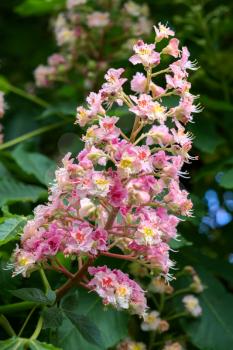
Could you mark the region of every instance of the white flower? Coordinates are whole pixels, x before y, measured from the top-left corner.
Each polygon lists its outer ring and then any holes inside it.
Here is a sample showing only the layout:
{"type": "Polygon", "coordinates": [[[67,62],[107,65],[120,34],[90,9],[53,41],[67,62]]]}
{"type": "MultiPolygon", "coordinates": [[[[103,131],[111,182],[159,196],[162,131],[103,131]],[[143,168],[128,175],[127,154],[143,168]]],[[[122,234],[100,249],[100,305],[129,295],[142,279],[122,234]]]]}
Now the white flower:
{"type": "Polygon", "coordinates": [[[4,94],[2,91],[1,91],[0,92],[0,118],[2,118],[4,114],[5,110],[4,94]]]}
{"type": "Polygon", "coordinates": [[[202,309],[199,303],[199,299],[192,295],[186,295],[182,300],[183,304],[184,302],[185,309],[186,309],[188,313],[195,317],[197,317],[201,315],[202,311],[202,309]]]}
{"type": "Polygon", "coordinates": [[[81,218],[87,217],[88,216],[93,213],[96,209],[96,207],[92,201],[88,198],[84,198],[80,200],[80,205],[79,214],[81,218]]]}
{"type": "Polygon", "coordinates": [[[110,21],[109,17],[109,13],[105,12],[99,12],[97,11],[87,16],[87,23],[90,28],[95,27],[104,27],[108,25],[110,21]]]}
{"type": "Polygon", "coordinates": [[[140,16],[141,12],[141,7],[133,1],[128,1],[124,6],[127,13],[132,16],[136,17],[140,16]]]}
{"type": "Polygon", "coordinates": [[[79,5],[86,4],[87,0],[67,0],[67,4],[66,5],[68,9],[72,9],[74,7],[79,5]]]}
{"type": "Polygon", "coordinates": [[[198,293],[199,293],[203,292],[204,288],[204,287],[198,275],[194,275],[193,277],[193,281],[191,285],[189,286],[192,288],[193,292],[198,293]]]}
{"type": "Polygon", "coordinates": [[[157,330],[160,324],[161,320],[159,316],[160,315],[159,312],[154,310],[149,313],[148,313],[144,316],[144,320],[141,325],[141,329],[144,331],[153,331],[157,330]]]}
{"type": "Polygon", "coordinates": [[[176,342],[172,343],[170,343],[166,345],[165,346],[163,349],[164,350],[183,350],[183,348],[180,343],[176,342]]]}
{"type": "Polygon", "coordinates": [[[116,297],[116,302],[117,306],[118,306],[123,309],[128,309],[129,307],[130,300],[132,291],[127,285],[119,285],[116,289],[115,295],[116,297]]]}
{"type": "Polygon", "coordinates": [[[168,284],[167,283],[164,279],[156,277],[152,279],[150,284],[149,286],[149,290],[152,292],[159,293],[157,294],[162,294],[166,293],[167,294],[171,294],[173,291],[173,287],[168,284]]]}

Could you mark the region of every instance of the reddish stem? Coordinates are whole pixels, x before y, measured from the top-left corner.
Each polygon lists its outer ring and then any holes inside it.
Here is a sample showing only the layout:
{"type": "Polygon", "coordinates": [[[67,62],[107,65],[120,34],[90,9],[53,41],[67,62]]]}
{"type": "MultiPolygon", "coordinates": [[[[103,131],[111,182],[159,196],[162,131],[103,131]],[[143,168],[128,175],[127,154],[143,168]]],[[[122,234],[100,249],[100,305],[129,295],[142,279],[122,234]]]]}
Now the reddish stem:
{"type": "Polygon", "coordinates": [[[126,260],[134,261],[136,258],[135,256],[129,255],[125,255],[113,253],[107,252],[102,252],[101,255],[103,256],[112,257],[110,258],[115,258],[119,259],[126,260]]]}
{"type": "Polygon", "coordinates": [[[89,257],[89,258],[86,263],[82,266],[82,268],[77,271],[76,274],[74,274],[72,278],[71,278],[62,286],[58,289],[56,290],[57,300],[60,300],[68,291],[70,289],[75,285],[79,283],[81,278],[82,278],[89,266],[93,263],[94,259],[94,257],[89,257]]]}
{"type": "Polygon", "coordinates": [[[88,290],[92,290],[92,288],[87,285],[87,284],[83,282],[79,282],[78,284],[84,288],[88,290]]]}
{"type": "Polygon", "coordinates": [[[109,216],[105,226],[105,230],[107,230],[111,229],[112,226],[118,213],[119,209],[117,208],[113,208],[112,211],[109,216]]]}

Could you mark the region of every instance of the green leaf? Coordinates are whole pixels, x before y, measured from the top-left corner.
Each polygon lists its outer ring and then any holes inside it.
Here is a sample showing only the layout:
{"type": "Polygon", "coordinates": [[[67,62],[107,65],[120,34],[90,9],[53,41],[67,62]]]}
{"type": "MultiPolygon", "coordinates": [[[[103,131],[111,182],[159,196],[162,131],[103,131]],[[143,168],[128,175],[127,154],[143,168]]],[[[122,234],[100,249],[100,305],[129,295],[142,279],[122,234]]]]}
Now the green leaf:
{"type": "Polygon", "coordinates": [[[12,289],[16,289],[20,287],[22,277],[19,275],[14,278],[12,278],[12,270],[11,270],[7,268],[7,264],[9,263],[9,258],[5,259],[1,259],[0,262],[0,286],[1,286],[0,290],[1,302],[5,302],[6,304],[11,302],[12,297],[10,293],[6,293],[6,291],[12,289]]]}
{"type": "Polygon", "coordinates": [[[233,105],[230,103],[225,101],[213,99],[207,96],[202,95],[201,98],[201,103],[205,106],[206,106],[210,109],[215,111],[226,112],[232,112],[233,110],[233,105]]]}
{"type": "Polygon", "coordinates": [[[66,296],[62,298],[61,303],[61,308],[68,311],[72,311],[76,309],[78,305],[79,300],[79,296],[78,291],[75,291],[75,292],[71,294],[67,294],[66,296]]]}
{"type": "Polygon", "coordinates": [[[10,90],[11,85],[8,81],[4,76],[0,75],[0,90],[4,92],[5,93],[9,92],[10,90]]]}
{"type": "Polygon", "coordinates": [[[25,349],[24,344],[25,346],[26,339],[16,338],[18,337],[13,337],[7,340],[1,341],[0,342],[0,349],[3,350],[23,350],[25,349]]]}
{"type": "Polygon", "coordinates": [[[217,132],[216,127],[213,122],[214,121],[203,117],[201,118],[196,118],[196,122],[190,126],[190,129],[195,136],[194,140],[193,142],[196,147],[203,152],[207,153],[212,154],[216,151],[216,148],[224,143],[224,140],[222,136],[217,132]]]}
{"type": "Polygon", "coordinates": [[[53,306],[49,308],[47,307],[43,310],[42,314],[44,322],[43,323],[43,328],[46,329],[51,328],[49,329],[54,329],[58,328],[61,324],[64,318],[61,309],[56,306],[53,306]]]}
{"type": "Polygon", "coordinates": [[[33,340],[16,337],[14,337],[7,340],[1,341],[0,342],[0,349],[3,350],[23,350],[27,349],[34,350],[61,350],[63,349],[54,346],[54,345],[41,342],[37,340],[33,340]]]}
{"type": "Polygon", "coordinates": [[[57,345],[61,347],[64,350],[76,349],[78,343],[81,350],[104,350],[114,346],[122,339],[126,337],[128,333],[127,329],[128,315],[125,313],[117,311],[111,308],[105,309],[99,297],[92,293],[80,290],[79,295],[80,300],[74,311],[78,314],[87,316],[100,328],[103,341],[103,346],[99,347],[91,344],[85,340],[75,326],[68,320],[64,321],[57,331],[57,345]]]}
{"type": "Polygon", "coordinates": [[[78,330],[83,337],[85,339],[90,343],[94,344],[98,346],[103,346],[103,341],[99,330],[93,322],[86,316],[78,314],[73,310],[76,310],[78,305],[79,300],[79,296],[76,290],[75,293],[70,294],[64,297],[61,303],[61,308],[65,314],[66,316],[78,330]]]}
{"type": "Polygon", "coordinates": [[[181,323],[193,343],[195,345],[200,349],[211,350],[232,350],[233,338],[233,320],[232,316],[233,312],[233,298],[232,294],[228,293],[219,281],[206,271],[202,269],[198,271],[202,280],[204,285],[207,285],[207,289],[199,295],[200,302],[203,310],[202,316],[198,319],[193,320],[189,322],[185,321],[181,323]]]}
{"type": "Polygon", "coordinates": [[[45,294],[42,290],[35,288],[21,288],[21,289],[10,291],[12,295],[13,295],[19,298],[20,299],[27,301],[32,301],[39,304],[51,304],[55,301],[54,292],[53,297],[46,295],[45,294]]]}
{"type": "Polygon", "coordinates": [[[9,242],[9,241],[16,240],[19,238],[19,234],[22,232],[23,228],[26,223],[26,218],[22,216],[16,216],[18,217],[13,217],[5,220],[4,223],[0,224],[0,246],[5,244],[9,242]]]}
{"type": "Polygon", "coordinates": [[[3,178],[4,176],[9,177],[11,177],[11,175],[9,171],[7,169],[4,164],[0,162],[0,178],[3,178]]]}
{"type": "Polygon", "coordinates": [[[73,103],[61,102],[63,103],[58,103],[54,106],[50,106],[44,111],[39,119],[44,119],[50,116],[58,115],[71,116],[74,118],[76,113],[77,104],[75,103],[77,102],[73,103]]]}
{"type": "Polygon", "coordinates": [[[220,183],[221,186],[227,189],[233,189],[233,169],[228,170],[224,171],[224,173],[221,178],[220,183]]]}
{"type": "Polygon", "coordinates": [[[174,249],[176,249],[174,250],[179,249],[185,246],[190,246],[193,244],[187,240],[182,236],[181,235],[177,238],[179,239],[172,239],[169,243],[170,248],[174,249]]]}
{"type": "Polygon", "coordinates": [[[40,342],[37,340],[30,340],[29,344],[27,345],[29,345],[29,349],[34,350],[61,350],[63,349],[54,346],[54,345],[42,342],[40,342]]]}
{"type": "Polygon", "coordinates": [[[47,293],[46,292],[46,296],[49,301],[49,302],[51,305],[55,303],[56,299],[56,292],[50,289],[49,289],[47,293]]]}
{"type": "Polygon", "coordinates": [[[47,185],[53,180],[56,167],[55,163],[47,157],[39,153],[26,151],[24,145],[19,145],[12,153],[13,158],[18,165],[25,173],[29,175],[33,175],[40,183],[47,185]]]}
{"type": "Polygon", "coordinates": [[[55,11],[60,10],[64,7],[65,1],[66,0],[42,0],[44,1],[38,0],[25,0],[23,3],[16,7],[16,12],[24,16],[36,15],[40,15],[51,12],[55,11]]]}
{"type": "Polygon", "coordinates": [[[77,329],[86,341],[92,344],[96,345],[100,347],[103,347],[103,340],[100,331],[96,325],[92,321],[89,317],[82,315],[77,314],[74,312],[66,310],[64,310],[66,316],[77,329]]]}
{"type": "Polygon", "coordinates": [[[17,202],[35,202],[40,198],[46,196],[47,192],[45,189],[38,186],[31,185],[27,185],[21,182],[9,178],[5,178],[1,180],[0,181],[0,206],[2,206],[6,204],[17,202]]]}

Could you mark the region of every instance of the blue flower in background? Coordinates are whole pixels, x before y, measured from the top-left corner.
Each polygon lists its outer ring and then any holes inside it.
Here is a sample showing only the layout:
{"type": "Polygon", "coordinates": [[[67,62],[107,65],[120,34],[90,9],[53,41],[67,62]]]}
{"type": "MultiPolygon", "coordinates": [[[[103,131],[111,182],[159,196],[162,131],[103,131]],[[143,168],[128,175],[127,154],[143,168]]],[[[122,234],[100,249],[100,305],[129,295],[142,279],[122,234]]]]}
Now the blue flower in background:
{"type": "Polygon", "coordinates": [[[203,216],[201,223],[199,227],[199,233],[208,233],[209,229],[213,229],[217,228],[222,227],[230,223],[233,219],[232,214],[228,211],[233,211],[233,191],[226,191],[223,195],[223,203],[221,206],[220,202],[219,197],[216,191],[212,189],[210,189],[205,192],[204,199],[208,207],[208,211],[207,215],[203,216]]]}
{"type": "Polygon", "coordinates": [[[233,253],[230,253],[228,257],[228,259],[229,263],[233,264],[233,253]]]}
{"type": "Polygon", "coordinates": [[[204,196],[204,198],[207,204],[209,212],[212,213],[212,212],[214,213],[219,209],[220,205],[220,204],[217,192],[215,190],[209,189],[211,190],[207,190],[204,196]]]}
{"type": "Polygon", "coordinates": [[[233,211],[233,192],[231,191],[226,191],[223,195],[224,203],[227,208],[229,211],[233,211]]]}
{"type": "Polygon", "coordinates": [[[216,213],[216,222],[217,226],[224,226],[231,222],[232,220],[232,215],[223,208],[219,208],[216,213]]]}

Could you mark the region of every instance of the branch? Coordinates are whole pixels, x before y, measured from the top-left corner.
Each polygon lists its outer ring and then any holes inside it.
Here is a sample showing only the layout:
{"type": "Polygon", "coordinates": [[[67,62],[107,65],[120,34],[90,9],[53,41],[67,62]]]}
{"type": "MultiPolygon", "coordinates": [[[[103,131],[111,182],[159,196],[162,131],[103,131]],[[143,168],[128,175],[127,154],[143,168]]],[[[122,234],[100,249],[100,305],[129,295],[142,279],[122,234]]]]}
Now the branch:
{"type": "Polygon", "coordinates": [[[101,255],[104,256],[115,258],[120,259],[133,261],[137,258],[135,256],[129,255],[125,255],[113,253],[107,252],[102,252],[101,255]]]}
{"type": "Polygon", "coordinates": [[[82,268],[75,273],[77,274],[74,274],[73,278],[71,278],[64,284],[58,289],[56,290],[57,300],[60,300],[74,285],[78,284],[80,279],[81,279],[88,268],[93,262],[94,261],[94,257],[89,257],[89,258],[85,264],[81,267],[82,268]]]}

